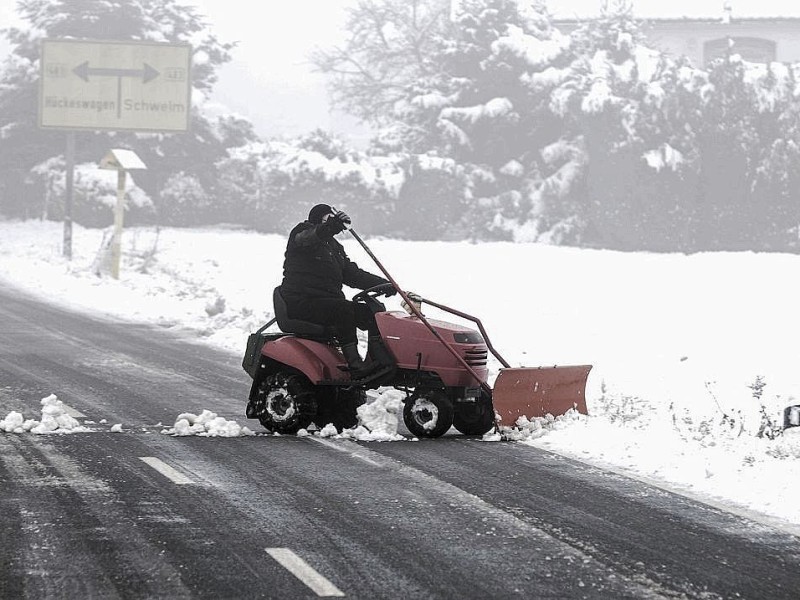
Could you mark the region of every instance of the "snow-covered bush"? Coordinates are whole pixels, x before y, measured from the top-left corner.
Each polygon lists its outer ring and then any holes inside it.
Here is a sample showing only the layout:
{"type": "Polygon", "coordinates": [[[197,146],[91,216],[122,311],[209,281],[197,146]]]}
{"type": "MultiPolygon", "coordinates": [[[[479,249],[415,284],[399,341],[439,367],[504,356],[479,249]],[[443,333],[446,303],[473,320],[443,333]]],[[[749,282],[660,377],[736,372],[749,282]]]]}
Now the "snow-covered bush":
{"type": "Polygon", "coordinates": [[[213,200],[195,176],[181,172],[173,175],[168,179],[161,190],[158,206],[159,218],[160,223],[166,225],[191,226],[210,224],[216,222],[216,217],[213,200]]]}
{"type": "MultiPolygon", "coordinates": [[[[691,144],[686,144],[684,101],[676,84],[680,64],[643,45],[641,26],[624,5],[620,4],[574,32],[572,36],[572,49],[575,58],[550,99],[551,110],[565,116],[565,138],[573,146],[570,179],[573,183],[568,193],[562,195],[571,202],[565,218],[579,217],[571,222],[584,230],[570,235],[585,244],[623,249],[682,250],[688,247],[688,220],[696,198],[697,182],[687,163],[686,155],[691,155],[691,144]]],[[[561,226],[559,221],[551,231],[543,236],[551,239],[561,226]]]]}
{"type": "MultiPolygon", "coordinates": [[[[575,58],[550,99],[551,110],[565,117],[565,139],[582,139],[586,154],[582,167],[583,187],[575,186],[564,197],[571,202],[570,211],[584,228],[582,243],[627,250],[697,250],[792,249],[796,244],[800,216],[796,162],[800,140],[796,66],[749,64],[733,52],[703,70],[693,66],[684,58],[672,59],[644,46],[639,25],[623,7],[602,14],[573,33],[572,46],[575,58]]],[[[547,211],[535,210],[540,221],[547,211]]]]}
{"type": "Polygon", "coordinates": [[[296,139],[250,144],[233,150],[218,166],[220,172],[219,193],[224,196],[241,198],[243,224],[262,232],[287,233],[294,224],[306,217],[309,207],[321,202],[349,211],[358,222],[360,230],[369,233],[383,233],[405,174],[399,159],[392,157],[374,157],[348,148],[341,141],[326,133],[319,131],[296,139]]]}

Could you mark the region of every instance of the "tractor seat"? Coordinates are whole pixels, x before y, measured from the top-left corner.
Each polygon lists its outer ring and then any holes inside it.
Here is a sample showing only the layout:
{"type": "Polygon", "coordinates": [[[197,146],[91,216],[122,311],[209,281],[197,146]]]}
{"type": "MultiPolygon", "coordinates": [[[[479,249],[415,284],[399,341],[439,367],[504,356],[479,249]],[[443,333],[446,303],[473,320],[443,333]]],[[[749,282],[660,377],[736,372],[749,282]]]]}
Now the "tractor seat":
{"type": "Polygon", "coordinates": [[[303,337],[322,340],[330,340],[332,336],[330,328],[324,326],[316,323],[295,319],[289,317],[286,304],[281,292],[280,285],[274,289],[273,296],[273,304],[276,321],[280,329],[285,333],[291,333],[303,337]]]}

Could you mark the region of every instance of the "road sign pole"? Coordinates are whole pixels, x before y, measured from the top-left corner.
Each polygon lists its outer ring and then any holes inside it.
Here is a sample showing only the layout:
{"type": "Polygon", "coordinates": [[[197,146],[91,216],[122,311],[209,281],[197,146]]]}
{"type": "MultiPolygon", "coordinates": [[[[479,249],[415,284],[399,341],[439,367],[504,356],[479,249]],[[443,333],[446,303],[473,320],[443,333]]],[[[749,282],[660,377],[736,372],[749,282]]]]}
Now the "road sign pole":
{"type": "Polygon", "coordinates": [[[121,256],[121,239],[123,226],[125,203],[126,175],[128,169],[147,169],[146,165],[132,150],[124,149],[112,149],[100,162],[100,169],[116,169],[118,174],[117,199],[114,211],[114,230],[111,245],[111,273],[113,278],[119,279],[121,256]]]}
{"type": "Polygon", "coordinates": [[[69,131],[66,136],[65,167],[66,171],[64,213],[63,254],[68,260],[72,260],[72,217],[74,186],[75,146],[75,131],[69,131]]]}
{"type": "Polygon", "coordinates": [[[112,262],[111,269],[113,278],[119,279],[121,254],[121,239],[123,227],[125,197],[126,175],[126,171],[121,168],[118,172],[117,202],[115,207],[114,220],[114,231],[112,243],[112,262]]]}

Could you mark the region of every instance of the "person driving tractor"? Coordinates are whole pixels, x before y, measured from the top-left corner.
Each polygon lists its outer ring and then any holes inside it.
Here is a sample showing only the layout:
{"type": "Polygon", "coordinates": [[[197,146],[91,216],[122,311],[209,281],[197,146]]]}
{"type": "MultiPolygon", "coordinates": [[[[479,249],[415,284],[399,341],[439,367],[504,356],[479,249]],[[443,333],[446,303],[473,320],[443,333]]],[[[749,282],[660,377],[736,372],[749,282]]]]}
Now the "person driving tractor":
{"type": "Polygon", "coordinates": [[[348,257],[343,247],[334,237],[345,230],[352,222],[346,212],[334,210],[328,204],[317,204],[310,211],[306,220],[296,225],[290,232],[285,253],[281,291],[290,317],[319,324],[331,328],[345,358],[352,379],[363,379],[391,369],[393,362],[382,342],[373,312],[366,304],[347,300],[343,292],[343,285],[362,290],[381,285],[387,285],[385,296],[392,296],[397,292],[388,280],[362,269],[348,257]],[[357,344],[357,328],[368,331],[370,362],[365,362],[359,354],[357,344]]]}

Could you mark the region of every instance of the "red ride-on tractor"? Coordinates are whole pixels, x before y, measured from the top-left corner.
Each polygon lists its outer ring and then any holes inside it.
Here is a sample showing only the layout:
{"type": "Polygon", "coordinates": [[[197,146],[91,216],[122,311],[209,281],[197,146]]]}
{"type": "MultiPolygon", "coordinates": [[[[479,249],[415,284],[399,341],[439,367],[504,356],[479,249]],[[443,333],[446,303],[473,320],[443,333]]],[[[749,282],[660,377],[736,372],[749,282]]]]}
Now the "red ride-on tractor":
{"type": "Polygon", "coordinates": [[[493,428],[495,419],[490,395],[481,389],[480,381],[486,381],[488,348],[478,332],[450,323],[435,320],[431,323],[473,370],[474,374],[467,371],[417,317],[401,311],[384,312],[385,306],[375,298],[384,293],[386,286],[382,285],[356,294],[352,300],[366,303],[374,312],[383,343],[396,362],[394,368],[375,377],[352,381],[346,368],[346,360],[322,326],[287,318],[279,287],[273,293],[275,318],[250,337],[243,366],[253,379],[247,411],[247,418],[257,418],[267,430],[282,433],[294,433],[314,422],[320,428],[331,422],[339,429],[357,425],[356,408],[364,402],[366,390],[387,386],[406,391],[403,414],[405,424],[411,433],[420,437],[435,437],[443,434],[453,425],[464,434],[481,435],[493,428]],[[276,321],[280,329],[279,334],[264,331],[276,321]]]}
{"type": "Polygon", "coordinates": [[[352,380],[346,368],[347,363],[328,330],[319,324],[289,319],[279,286],[273,292],[274,318],[249,337],[242,365],[253,380],[246,412],[246,417],[256,419],[270,432],[292,434],[313,424],[321,428],[332,422],[339,430],[357,425],[357,408],[365,402],[366,390],[391,386],[405,393],[403,416],[406,427],[416,437],[439,437],[453,426],[464,435],[483,435],[494,427],[514,425],[519,417],[557,416],[573,408],[586,414],[585,387],[591,366],[561,366],[530,368],[512,368],[493,348],[481,323],[477,318],[424,298],[410,296],[400,288],[358,235],[350,228],[351,233],[380,268],[390,283],[359,292],[351,299],[364,303],[373,310],[383,344],[394,362],[393,368],[364,379],[352,380]],[[422,302],[474,323],[480,331],[440,320],[429,320],[421,311],[422,302]],[[385,306],[376,298],[386,292],[386,285],[397,289],[406,311],[385,311],[385,306]],[[492,389],[487,380],[489,351],[503,365],[492,389]],[[268,332],[268,328],[277,323],[280,332],[268,332]]]}

